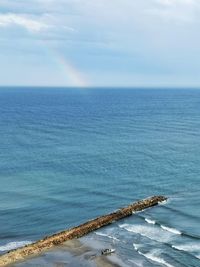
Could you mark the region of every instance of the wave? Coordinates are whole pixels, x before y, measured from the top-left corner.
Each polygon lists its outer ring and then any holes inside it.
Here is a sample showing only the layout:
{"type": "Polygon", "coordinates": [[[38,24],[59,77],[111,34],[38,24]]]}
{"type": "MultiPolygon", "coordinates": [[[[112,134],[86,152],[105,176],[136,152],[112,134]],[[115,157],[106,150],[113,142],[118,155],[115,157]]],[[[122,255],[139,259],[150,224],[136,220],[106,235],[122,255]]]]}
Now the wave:
{"type": "Polygon", "coordinates": [[[200,249],[200,244],[188,243],[189,244],[179,245],[172,245],[172,248],[176,249],[176,250],[188,252],[192,254],[197,258],[200,259],[200,253],[199,255],[200,249]]]}
{"type": "Polygon", "coordinates": [[[184,234],[179,230],[178,229],[163,225],[154,220],[148,218],[144,218],[144,219],[147,223],[156,225],[160,227],[164,230],[174,234],[180,235],[184,234]]]}
{"type": "Polygon", "coordinates": [[[100,232],[95,232],[96,235],[107,237],[116,241],[121,241],[119,239],[113,236],[100,232]]]}
{"type": "MultiPolygon", "coordinates": [[[[191,233],[187,233],[171,227],[161,224],[156,221],[152,219],[142,217],[149,225],[141,225],[135,224],[137,225],[127,224],[123,224],[118,226],[130,232],[141,235],[142,236],[157,242],[168,244],[170,246],[176,235],[177,236],[181,236],[185,237],[189,242],[189,240],[199,242],[199,236],[192,235],[191,233]]],[[[195,257],[196,257],[200,258],[200,244],[196,246],[198,246],[198,256],[195,253],[195,257]]],[[[193,243],[191,243],[191,248],[193,252],[194,247],[193,243]]],[[[186,252],[190,252],[191,251],[186,249],[188,248],[184,246],[186,252]]],[[[179,246],[179,250],[181,250],[182,246],[179,246]]],[[[178,249],[178,247],[175,248],[178,249]]]]}
{"type": "MultiPolygon", "coordinates": [[[[154,241],[155,241],[167,244],[166,245],[171,247],[177,250],[183,251],[188,253],[194,257],[198,259],[200,259],[200,243],[195,242],[197,243],[192,242],[185,244],[176,245],[172,245],[173,236],[177,235],[181,235],[193,238],[193,237],[186,234],[174,228],[172,228],[159,224],[156,221],[155,224],[151,226],[137,225],[130,225],[126,224],[119,226],[122,228],[126,229],[127,231],[135,233],[148,238],[154,241]],[[154,225],[161,226],[159,227],[155,227],[154,225]]],[[[134,249],[138,251],[141,246],[137,244],[133,244],[134,248],[134,249]]],[[[151,222],[147,222],[151,224],[152,224],[152,219],[151,222]]]]}
{"type": "Polygon", "coordinates": [[[142,252],[138,249],[138,245],[137,244],[133,244],[134,248],[138,253],[139,254],[143,256],[149,260],[153,261],[154,262],[159,263],[165,266],[170,267],[175,267],[164,260],[164,259],[159,256],[155,255],[155,252],[144,253],[142,252]]]}
{"type": "Polygon", "coordinates": [[[139,251],[138,252],[139,254],[144,256],[145,258],[150,259],[150,260],[155,262],[158,263],[162,264],[168,267],[174,267],[174,265],[172,265],[167,262],[162,258],[157,256],[154,256],[154,255],[150,253],[146,253],[146,254],[139,251]]]}
{"type": "Polygon", "coordinates": [[[124,229],[128,231],[136,234],[140,234],[140,235],[148,238],[154,241],[165,243],[169,243],[173,237],[173,234],[169,232],[165,231],[160,228],[152,226],[143,225],[139,225],[121,224],[123,225],[119,225],[119,227],[124,229]]]}
{"type": "Polygon", "coordinates": [[[177,235],[181,235],[191,239],[194,239],[199,240],[200,238],[200,236],[190,233],[184,232],[186,231],[181,231],[175,228],[174,228],[161,224],[158,222],[152,219],[141,217],[142,218],[147,222],[147,223],[156,225],[160,227],[164,230],[174,234],[177,235]]]}
{"type": "Polygon", "coordinates": [[[162,225],[159,226],[164,230],[165,230],[174,234],[181,235],[182,233],[182,232],[174,228],[169,227],[162,225]]]}
{"type": "Polygon", "coordinates": [[[10,242],[4,245],[0,246],[0,251],[2,252],[12,250],[17,248],[22,247],[24,246],[33,243],[30,241],[19,241],[15,242],[10,242]]]}
{"type": "Polygon", "coordinates": [[[150,218],[145,218],[145,221],[150,224],[156,224],[156,221],[154,220],[148,219],[150,218]]]}

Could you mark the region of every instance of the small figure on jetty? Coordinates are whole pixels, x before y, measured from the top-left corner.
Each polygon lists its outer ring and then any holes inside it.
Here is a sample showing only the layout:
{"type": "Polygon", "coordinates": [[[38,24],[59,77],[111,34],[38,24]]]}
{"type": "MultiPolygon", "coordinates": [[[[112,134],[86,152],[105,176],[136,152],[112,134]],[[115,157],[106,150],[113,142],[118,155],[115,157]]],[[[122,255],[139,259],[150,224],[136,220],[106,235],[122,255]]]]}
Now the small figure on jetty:
{"type": "Polygon", "coordinates": [[[107,249],[109,248],[102,250],[101,253],[103,255],[107,255],[111,254],[115,252],[115,249],[107,249]]]}

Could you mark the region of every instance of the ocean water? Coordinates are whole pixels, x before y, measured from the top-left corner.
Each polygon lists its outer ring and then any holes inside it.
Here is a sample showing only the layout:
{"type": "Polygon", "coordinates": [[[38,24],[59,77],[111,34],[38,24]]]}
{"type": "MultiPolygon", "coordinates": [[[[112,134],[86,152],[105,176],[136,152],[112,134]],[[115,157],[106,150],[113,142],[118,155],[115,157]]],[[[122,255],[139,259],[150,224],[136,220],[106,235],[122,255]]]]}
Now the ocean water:
{"type": "Polygon", "coordinates": [[[166,203],[140,213],[84,237],[87,242],[95,241],[102,242],[116,248],[117,255],[126,266],[165,266],[169,267],[200,266],[200,102],[200,90],[184,89],[156,89],[80,89],[38,88],[0,88],[0,95],[0,253],[4,253],[8,250],[36,240],[42,237],[112,211],[140,199],[157,194],[170,197],[166,203]]]}

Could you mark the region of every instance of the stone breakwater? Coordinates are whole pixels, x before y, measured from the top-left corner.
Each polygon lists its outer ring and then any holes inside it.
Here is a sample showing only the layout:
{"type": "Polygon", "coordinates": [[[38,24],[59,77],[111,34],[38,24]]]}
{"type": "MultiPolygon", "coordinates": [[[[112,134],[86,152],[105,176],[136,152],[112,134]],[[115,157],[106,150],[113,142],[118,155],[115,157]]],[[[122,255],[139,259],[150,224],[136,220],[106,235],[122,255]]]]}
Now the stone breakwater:
{"type": "Polygon", "coordinates": [[[135,212],[141,211],[156,205],[160,202],[167,200],[167,198],[163,196],[154,196],[149,198],[139,201],[128,206],[120,209],[114,212],[97,218],[89,221],[76,227],[68,229],[50,236],[48,236],[36,242],[14,250],[12,250],[1,256],[0,257],[0,266],[5,266],[19,261],[23,261],[26,257],[35,256],[55,246],[60,245],[66,241],[81,237],[89,233],[102,227],[110,224],[116,221],[126,217],[131,216],[135,212]]]}

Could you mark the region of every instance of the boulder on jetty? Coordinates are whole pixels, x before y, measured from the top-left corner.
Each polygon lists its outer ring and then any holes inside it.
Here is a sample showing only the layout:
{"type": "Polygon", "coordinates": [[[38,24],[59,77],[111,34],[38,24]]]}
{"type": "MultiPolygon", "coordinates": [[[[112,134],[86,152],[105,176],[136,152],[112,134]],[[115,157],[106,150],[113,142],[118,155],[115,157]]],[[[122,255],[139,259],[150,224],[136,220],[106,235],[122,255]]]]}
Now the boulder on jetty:
{"type": "Polygon", "coordinates": [[[35,256],[55,246],[60,245],[65,242],[72,239],[79,238],[89,233],[102,227],[110,224],[116,221],[126,217],[131,216],[135,212],[141,211],[156,205],[161,202],[162,202],[168,199],[163,196],[155,196],[139,201],[128,206],[120,209],[114,212],[97,218],[89,221],[76,227],[68,229],[50,236],[48,236],[36,242],[14,250],[12,250],[1,256],[0,257],[0,266],[5,266],[19,261],[23,261],[26,257],[35,256]]]}

